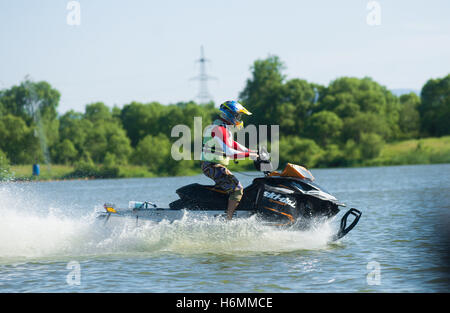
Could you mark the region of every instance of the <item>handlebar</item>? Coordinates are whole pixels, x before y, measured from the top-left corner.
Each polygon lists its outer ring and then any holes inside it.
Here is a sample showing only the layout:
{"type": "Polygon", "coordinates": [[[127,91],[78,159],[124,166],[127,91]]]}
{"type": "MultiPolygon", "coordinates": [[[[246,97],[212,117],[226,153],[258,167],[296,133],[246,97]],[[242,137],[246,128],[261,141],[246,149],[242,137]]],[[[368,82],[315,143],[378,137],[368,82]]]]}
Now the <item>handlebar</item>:
{"type": "Polygon", "coordinates": [[[256,170],[261,171],[266,175],[273,171],[273,169],[272,165],[270,161],[270,155],[267,151],[267,149],[263,146],[259,148],[259,152],[256,159],[255,158],[254,163],[256,170]]]}

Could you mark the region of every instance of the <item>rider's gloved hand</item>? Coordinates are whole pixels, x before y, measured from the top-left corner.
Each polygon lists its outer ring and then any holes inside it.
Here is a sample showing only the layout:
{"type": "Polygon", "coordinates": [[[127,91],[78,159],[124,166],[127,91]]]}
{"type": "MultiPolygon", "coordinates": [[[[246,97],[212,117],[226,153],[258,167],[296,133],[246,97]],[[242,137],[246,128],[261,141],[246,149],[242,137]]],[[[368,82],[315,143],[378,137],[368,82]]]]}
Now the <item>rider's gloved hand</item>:
{"type": "Polygon", "coordinates": [[[258,152],[256,151],[250,151],[249,153],[249,157],[254,160],[256,160],[259,156],[258,152]]]}

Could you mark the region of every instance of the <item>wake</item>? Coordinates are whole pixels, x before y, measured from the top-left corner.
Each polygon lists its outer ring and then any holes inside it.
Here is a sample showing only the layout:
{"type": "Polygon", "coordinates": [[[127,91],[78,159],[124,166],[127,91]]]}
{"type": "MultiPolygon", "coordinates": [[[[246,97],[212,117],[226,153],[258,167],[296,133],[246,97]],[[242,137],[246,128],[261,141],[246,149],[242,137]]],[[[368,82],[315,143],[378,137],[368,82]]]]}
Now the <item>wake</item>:
{"type": "Polygon", "coordinates": [[[300,250],[309,250],[326,249],[329,241],[335,230],[330,222],[319,223],[307,231],[291,229],[283,229],[265,225],[253,217],[228,221],[222,219],[196,215],[186,211],[183,218],[172,222],[165,220],[160,222],[142,221],[137,228],[134,220],[121,220],[105,225],[96,219],[97,211],[102,209],[100,205],[88,213],[71,204],[50,204],[32,192],[24,185],[7,183],[0,186],[0,263],[13,261],[41,258],[62,258],[74,256],[96,257],[108,255],[141,256],[149,256],[164,253],[173,253],[187,255],[202,254],[206,253],[242,255],[264,253],[282,253],[300,250]]]}

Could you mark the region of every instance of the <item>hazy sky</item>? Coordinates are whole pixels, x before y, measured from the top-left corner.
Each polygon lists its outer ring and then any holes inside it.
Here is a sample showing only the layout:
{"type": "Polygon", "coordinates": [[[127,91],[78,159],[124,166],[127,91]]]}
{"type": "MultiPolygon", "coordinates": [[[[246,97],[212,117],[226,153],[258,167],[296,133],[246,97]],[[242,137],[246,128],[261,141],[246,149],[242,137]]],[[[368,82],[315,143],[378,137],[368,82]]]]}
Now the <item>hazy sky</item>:
{"type": "Polygon", "coordinates": [[[285,64],[288,78],[299,77],[315,83],[327,84],[339,76],[370,77],[391,89],[401,88],[420,89],[429,78],[442,77],[450,72],[450,1],[379,0],[381,25],[372,26],[367,23],[367,17],[373,10],[367,8],[368,0],[327,1],[200,0],[142,1],[80,0],[80,26],[70,26],[67,22],[69,0],[0,0],[0,88],[8,88],[21,82],[27,74],[35,81],[45,80],[62,93],[59,112],[63,113],[70,109],[83,112],[87,103],[102,101],[111,106],[121,106],[134,100],[143,102],[158,101],[165,104],[193,100],[198,92],[198,82],[188,80],[197,75],[199,68],[194,61],[199,57],[201,44],[205,49],[206,56],[212,61],[208,66],[208,72],[219,79],[208,84],[216,103],[236,98],[250,76],[249,69],[254,60],[273,54],[278,55],[285,64]]]}

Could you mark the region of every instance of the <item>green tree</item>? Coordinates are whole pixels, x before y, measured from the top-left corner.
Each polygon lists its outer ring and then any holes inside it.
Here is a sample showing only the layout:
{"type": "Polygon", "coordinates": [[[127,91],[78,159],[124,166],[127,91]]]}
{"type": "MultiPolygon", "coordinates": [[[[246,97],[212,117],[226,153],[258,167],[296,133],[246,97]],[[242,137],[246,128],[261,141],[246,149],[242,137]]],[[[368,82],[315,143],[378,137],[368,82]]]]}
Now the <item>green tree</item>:
{"type": "Polygon", "coordinates": [[[71,164],[76,160],[78,156],[78,152],[73,143],[68,139],[64,139],[64,140],[56,145],[52,151],[52,159],[56,162],[60,164],[71,164]]]}
{"type": "Polygon", "coordinates": [[[60,94],[57,90],[52,88],[50,84],[44,81],[38,82],[33,82],[29,80],[26,80],[18,86],[14,86],[9,89],[3,90],[0,94],[0,111],[4,114],[11,114],[20,117],[30,126],[34,119],[34,114],[39,110],[40,117],[48,121],[57,119],[57,112],[56,110],[59,103],[60,94]]]}
{"type": "Polygon", "coordinates": [[[139,141],[147,135],[156,135],[161,133],[161,128],[165,127],[162,122],[162,117],[165,115],[166,107],[159,103],[155,102],[144,104],[136,102],[132,102],[131,104],[128,104],[123,107],[120,117],[124,128],[128,137],[130,138],[132,147],[136,147],[139,141]]]}
{"type": "MultiPolygon", "coordinates": [[[[385,139],[390,140],[397,138],[400,134],[398,123],[399,118],[400,104],[397,97],[392,94],[386,87],[382,86],[371,79],[367,77],[362,79],[351,77],[341,77],[331,82],[327,88],[324,88],[319,98],[319,104],[316,110],[328,110],[336,113],[340,118],[344,119],[344,125],[346,119],[351,119],[360,116],[359,119],[366,114],[366,116],[375,116],[382,123],[384,128],[383,132],[376,132],[385,139]]],[[[349,136],[346,138],[359,137],[359,134],[355,136],[349,136]]]]}
{"type": "Polygon", "coordinates": [[[4,151],[13,164],[22,164],[35,162],[37,160],[42,159],[42,155],[37,138],[35,136],[34,128],[28,127],[23,119],[19,117],[9,114],[0,117],[0,149],[4,151]]]}
{"type": "Polygon", "coordinates": [[[117,164],[126,164],[128,161],[128,159],[132,152],[132,148],[130,144],[130,141],[126,134],[124,130],[120,128],[116,128],[110,135],[108,139],[108,153],[114,154],[117,164]]]}
{"type": "Polygon", "coordinates": [[[306,133],[308,134],[308,137],[313,139],[321,145],[324,146],[336,140],[340,135],[343,125],[342,121],[335,113],[325,110],[320,112],[313,114],[308,121],[306,133]]]}
{"type": "Polygon", "coordinates": [[[342,130],[342,141],[345,142],[350,139],[354,140],[357,143],[359,143],[361,139],[363,133],[375,133],[379,135],[383,138],[388,138],[389,128],[388,130],[387,121],[385,120],[375,113],[368,112],[366,113],[358,113],[355,117],[344,119],[344,122],[342,130]]]}
{"type": "Polygon", "coordinates": [[[307,81],[299,79],[292,79],[283,84],[281,91],[280,100],[275,109],[275,114],[273,117],[271,124],[280,124],[280,132],[285,135],[300,135],[304,133],[306,122],[314,110],[316,103],[316,99],[318,86],[307,82],[307,81]]]}
{"type": "Polygon", "coordinates": [[[92,126],[94,127],[87,133],[85,144],[85,150],[95,163],[103,163],[105,156],[107,152],[115,154],[114,148],[109,145],[110,138],[117,134],[119,136],[121,136],[120,132],[120,128],[116,125],[105,122],[98,122],[92,126]]]}
{"type": "Polygon", "coordinates": [[[345,143],[343,147],[343,153],[345,156],[345,160],[344,164],[347,165],[354,165],[361,160],[361,153],[360,146],[352,139],[348,139],[345,143]]]}
{"type": "Polygon", "coordinates": [[[194,117],[200,117],[202,121],[203,128],[212,123],[214,117],[214,120],[219,112],[212,103],[211,104],[199,105],[193,102],[181,102],[174,105],[167,106],[167,110],[161,118],[161,126],[160,133],[166,134],[170,134],[173,127],[180,124],[188,126],[192,131],[194,124],[194,117]]]}
{"type": "Polygon", "coordinates": [[[298,137],[294,136],[287,136],[281,138],[279,143],[280,155],[280,164],[282,165],[288,162],[300,165],[311,168],[317,165],[322,155],[323,151],[312,139],[302,139],[298,137]]]}
{"type": "Polygon", "coordinates": [[[421,90],[421,103],[418,108],[421,118],[421,126],[423,134],[427,136],[441,136],[450,134],[450,74],[443,78],[433,79],[428,80],[421,90]]]}
{"type": "MultiPolygon", "coordinates": [[[[46,137],[43,139],[47,146],[51,147],[57,143],[59,139],[58,129],[59,123],[57,116],[57,107],[59,103],[60,94],[56,89],[52,88],[50,84],[44,81],[37,82],[33,82],[29,80],[25,80],[19,85],[0,91],[0,112],[3,115],[11,115],[21,118],[30,129],[38,129],[37,134],[42,134],[46,137]]],[[[13,163],[17,162],[13,159],[13,163]]]]}
{"type": "Polygon", "coordinates": [[[108,107],[102,102],[97,102],[90,104],[86,105],[84,117],[93,123],[102,122],[110,122],[113,120],[113,116],[111,111],[109,107],[108,107]]]}
{"type": "Polygon", "coordinates": [[[285,79],[285,75],[282,72],[284,65],[277,56],[269,56],[268,58],[261,60],[256,60],[251,67],[252,77],[246,81],[246,86],[239,96],[242,101],[254,115],[252,118],[252,123],[259,125],[270,125],[274,123],[274,119],[276,116],[277,105],[281,103],[282,86],[285,79]]]}
{"type": "Polygon", "coordinates": [[[103,163],[107,153],[114,155],[119,164],[124,164],[128,162],[128,158],[132,152],[130,141],[120,123],[117,119],[114,119],[111,110],[101,102],[97,102],[86,106],[85,114],[83,115],[84,119],[88,120],[92,125],[85,134],[84,149],[95,163],[103,163]]]}
{"type": "Polygon", "coordinates": [[[415,138],[419,136],[420,130],[420,116],[417,108],[420,104],[420,98],[414,93],[407,94],[401,95],[399,99],[401,107],[400,109],[399,126],[401,133],[401,138],[415,138]]]}
{"type": "Polygon", "coordinates": [[[269,56],[268,58],[255,61],[251,69],[252,77],[246,81],[246,86],[240,94],[242,101],[252,112],[251,123],[258,125],[271,125],[275,124],[280,126],[280,134],[288,136],[291,135],[303,135],[306,121],[315,109],[317,105],[318,94],[323,88],[322,86],[309,83],[304,80],[296,78],[286,81],[286,77],[283,73],[285,66],[277,56],[269,56]]]}
{"type": "Polygon", "coordinates": [[[379,155],[384,145],[384,142],[382,138],[378,134],[372,133],[363,133],[361,136],[360,144],[360,148],[362,159],[367,160],[375,158],[379,155]]]}
{"type": "Polygon", "coordinates": [[[104,178],[115,178],[120,177],[120,168],[118,164],[122,163],[121,162],[121,161],[117,159],[116,155],[111,153],[107,152],[104,159],[103,165],[101,168],[98,175],[104,178]]]}
{"type": "Polygon", "coordinates": [[[59,131],[60,135],[60,141],[69,140],[72,142],[75,148],[78,152],[80,157],[82,155],[86,152],[86,140],[88,135],[92,130],[94,126],[92,122],[87,119],[85,119],[83,114],[70,110],[60,117],[59,131]]]}
{"type": "Polygon", "coordinates": [[[164,134],[160,134],[156,136],[148,135],[138,143],[135,152],[132,157],[133,163],[139,165],[143,165],[148,166],[149,170],[154,173],[158,173],[162,170],[167,170],[167,165],[171,158],[171,144],[168,138],[164,134]]]}
{"type": "Polygon", "coordinates": [[[324,167],[332,167],[345,166],[346,164],[346,155],[345,155],[343,150],[336,144],[330,144],[328,145],[327,145],[321,159],[320,160],[319,164],[324,167]]]}
{"type": "Polygon", "coordinates": [[[0,181],[3,179],[10,177],[10,167],[9,160],[6,155],[1,149],[0,151],[0,181]]]}

